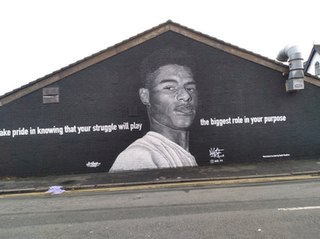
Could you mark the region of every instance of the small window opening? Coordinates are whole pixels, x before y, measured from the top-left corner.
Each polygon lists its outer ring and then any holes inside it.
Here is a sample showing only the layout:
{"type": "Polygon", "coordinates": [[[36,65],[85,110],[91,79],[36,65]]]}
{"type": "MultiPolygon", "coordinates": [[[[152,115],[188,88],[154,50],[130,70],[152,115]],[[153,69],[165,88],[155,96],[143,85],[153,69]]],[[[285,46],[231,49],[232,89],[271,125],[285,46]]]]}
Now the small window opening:
{"type": "Polygon", "coordinates": [[[44,104],[59,103],[59,87],[47,87],[42,89],[43,103],[44,104]]]}
{"type": "Polygon", "coordinates": [[[316,62],[315,65],[315,75],[319,77],[320,77],[320,63],[318,62],[316,62]]]}

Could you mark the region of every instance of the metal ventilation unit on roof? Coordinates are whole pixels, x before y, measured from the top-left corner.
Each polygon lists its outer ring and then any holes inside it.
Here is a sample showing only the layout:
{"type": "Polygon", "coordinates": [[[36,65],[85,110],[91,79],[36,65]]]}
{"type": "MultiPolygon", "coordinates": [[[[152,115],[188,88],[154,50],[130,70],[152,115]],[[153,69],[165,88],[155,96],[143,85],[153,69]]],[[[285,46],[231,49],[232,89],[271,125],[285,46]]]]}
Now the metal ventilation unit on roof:
{"type": "Polygon", "coordinates": [[[284,62],[290,61],[289,62],[289,75],[287,80],[286,81],[286,91],[288,92],[300,90],[304,89],[304,80],[303,61],[303,57],[302,59],[301,53],[297,46],[296,46],[289,45],[284,48],[278,53],[277,60],[284,62]]]}

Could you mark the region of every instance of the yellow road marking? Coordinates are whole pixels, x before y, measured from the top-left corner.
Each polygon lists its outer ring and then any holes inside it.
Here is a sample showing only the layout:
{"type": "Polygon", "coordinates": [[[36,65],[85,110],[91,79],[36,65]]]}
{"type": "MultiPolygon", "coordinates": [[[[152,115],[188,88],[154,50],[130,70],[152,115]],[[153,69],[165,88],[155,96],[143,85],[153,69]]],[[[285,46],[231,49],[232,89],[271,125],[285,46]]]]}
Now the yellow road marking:
{"type": "MultiPolygon", "coordinates": [[[[293,175],[289,176],[282,176],[255,178],[226,179],[218,179],[202,181],[180,182],[164,183],[166,182],[159,182],[151,184],[138,185],[120,186],[112,186],[112,184],[108,185],[95,187],[91,188],[78,188],[66,190],[63,194],[69,194],[77,192],[112,192],[134,190],[159,189],[166,188],[191,187],[203,186],[222,185],[242,184],[255,183],[279,182],[283,181],[300,180],[316,179],[320,179],[320,175],[293,175]]],[[[29,193],[22,193],[8,194],[0,195],[0,199],[3,198],[15,197],[24,196],[47,196],[51,195],[44,192],[31,192],[29,193]]]]}

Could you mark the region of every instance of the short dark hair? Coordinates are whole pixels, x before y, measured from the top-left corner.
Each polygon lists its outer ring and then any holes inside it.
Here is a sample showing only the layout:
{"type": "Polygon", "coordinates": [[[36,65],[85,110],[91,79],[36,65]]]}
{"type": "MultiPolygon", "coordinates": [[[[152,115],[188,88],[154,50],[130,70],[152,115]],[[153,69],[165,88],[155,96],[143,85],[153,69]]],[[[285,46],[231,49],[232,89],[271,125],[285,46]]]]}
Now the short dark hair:
{"type": "Polygon", "coordinates": [[[195,65],[191,56],[186,52],[182,50],[175,49],[174,47],[169,47],[167,48],[159,49],[151,53],[151,54],[144,58],[141,64],[140,69],[142,87],[147,87],[149,82],[152,78],[152,73],[153,73],[162,66],[164,66],[170,64],[174,64],[183,66],[187,66],[194,73],[195,69],[195,65]]]}

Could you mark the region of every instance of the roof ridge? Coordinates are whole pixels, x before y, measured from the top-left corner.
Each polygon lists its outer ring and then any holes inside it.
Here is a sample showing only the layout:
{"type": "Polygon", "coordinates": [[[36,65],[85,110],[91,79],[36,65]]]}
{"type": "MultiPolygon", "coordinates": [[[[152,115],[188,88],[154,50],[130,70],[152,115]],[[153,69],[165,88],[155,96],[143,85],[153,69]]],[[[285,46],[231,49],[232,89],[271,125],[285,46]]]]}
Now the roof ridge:
{"type": "Polygon", "coordinates": [[[172,31],[208,45],[243,58],[266,66],[279,71],[286,71],[287,65],[268,58],[264,56],[245,49],[211,36],[187,27],[168,19],[167,21],[135,35],[111,46],[90,55],[35,80],[28,83],[5,94],[0,97],[0,106],[30,93],[62,79],[69,75],[86,68],[94,64],[135,46],[169,31],[172,31]]]}

